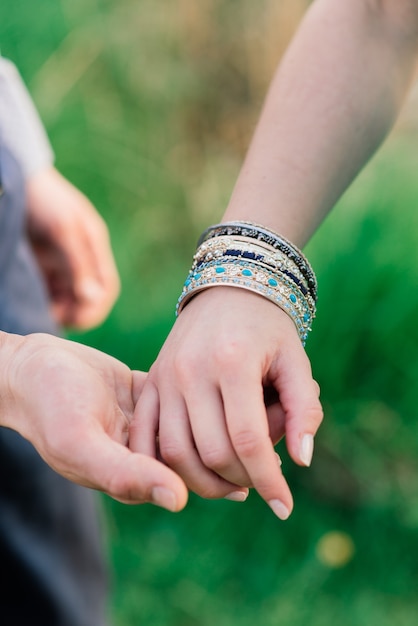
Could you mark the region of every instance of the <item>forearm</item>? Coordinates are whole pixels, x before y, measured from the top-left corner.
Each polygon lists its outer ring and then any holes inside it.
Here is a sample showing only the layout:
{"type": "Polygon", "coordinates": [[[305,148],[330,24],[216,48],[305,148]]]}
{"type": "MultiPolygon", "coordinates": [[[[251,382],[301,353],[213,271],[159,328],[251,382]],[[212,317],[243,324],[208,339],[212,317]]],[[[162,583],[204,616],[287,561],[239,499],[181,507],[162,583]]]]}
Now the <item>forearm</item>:
{"type": "Polygon", "coordinates": [[[24,341],[24,337],[0,331],[0,426],[8,427],[19,431],[19,416],[17,412],[10,410],[14,403],[14,396],[12,380],[13,376],[14,359],[17,351],[24,341]]]}
{"type": "Polygon", "coordinates": [[[418,46],[417,27],[418,4],[411,0],[376,2],[361,0],[317,0],[307,14],[274,77],[255,133],[224,218],[256,221],[282,233],[298,245],[304,245],[315,229],[385,138],[396,120],[414,74],[418,46]]]}

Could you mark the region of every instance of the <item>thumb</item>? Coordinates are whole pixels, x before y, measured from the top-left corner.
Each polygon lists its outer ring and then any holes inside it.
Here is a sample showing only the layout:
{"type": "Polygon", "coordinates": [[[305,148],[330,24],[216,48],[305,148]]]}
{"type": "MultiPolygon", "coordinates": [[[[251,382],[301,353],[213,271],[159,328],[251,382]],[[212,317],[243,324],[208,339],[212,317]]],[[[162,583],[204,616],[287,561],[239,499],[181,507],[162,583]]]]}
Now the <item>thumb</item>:
{"type": "Polygon", "coordinates": [[[188,492],[183,480],[172,470],[153,458],[132,451],[111,439],[104,433],[96,433],[94,440],[89,442],[86,447],[88,453],[81,463],[82,472],[78,471],[78,476],[81,480],[74,478],[74,471],[69,477],[83,484],[104,492],[115,499],[128,504],[137,504],[149,502],[172,511],[179,511],[187,504],[188,492]]]}

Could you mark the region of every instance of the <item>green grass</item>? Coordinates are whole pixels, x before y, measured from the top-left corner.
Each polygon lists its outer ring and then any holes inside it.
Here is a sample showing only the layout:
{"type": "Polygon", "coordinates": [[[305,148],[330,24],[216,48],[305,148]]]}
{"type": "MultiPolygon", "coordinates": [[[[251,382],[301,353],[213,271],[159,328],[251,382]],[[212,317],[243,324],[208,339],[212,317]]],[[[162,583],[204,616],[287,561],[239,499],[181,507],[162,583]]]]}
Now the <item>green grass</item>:
{"type": "Polygon", "coordinates": [[[415,179],[416,158],[402,136],[388,146],[351,190],[308,247],[308,254],[318,271],[321,299],[318,317],[308,347],[315,373],[321,385],[326,419],[318,437],[315,459],[311,471],[295,468],[285,458],[285,472],[295,493],[295,512],[286,524],[279,523],[254,493],[246,505],[206,502],[193,498],[185,511],[176,517],[147,507],[134,513],[123,506],[107,502],[112,554],[116,570],[114,608],[121,624],[140,622],[165,625],[250,624],[301,626],[307,623],[330,626],[336,622],[349,626],[396,623],[408,626],[415,624],[418,599],[416,594],[418,529],[418,427],[415,393],[418,369],[416,316],[418,312],[418,267],[415,261],[417,222],[415,206],[418,189],[415,179]],[[352,560],[340,569],[331,568],[316,551],[321,538],[334,529],[349,535],[356,549],[352,560]]]}
{"type": "MultiPolygon", "coordinates": [[[[111,609],[116,625],[207,626],[274,626],[371,626],[415,626],[418,607],[417,582],[418,522],[418,429],[416,394],[418,375],[418,271],[417,162],[414,133],[399,133],[389,143],[358,180],[308,246],[307,253],[317,271],[320,288],[319,312],[307,348],[321,389],[326,418],[317,440],[313,466],[309,471],[292,466],[283,450],[284,469],[295,495],[295,512],[287,523],[280,523],[254,493],[244,506],[228,502],[208,502],[192,496],[186,511],[174,516],[150,506],[127,507],[104,498],[113,578],[111,609]],[[335,529],[353,540],[354,557],[340,568],[332,568],[321,550],[319,540],[335,529]]],[[[42,0],[34,15],[30,0],[20,0],[0,10],[1,52],[17,61],[40,107],[56,151],[58,167],[89,195],[108,221],[123,284],[123,294],[107,322],[100,329],[75,337],[111,353],[135,367],[146,369],[152,363],[173,321],[173,308],[199,232],[205,225],[218,219],[230,193],[263,91],[262,79],[255,75],[257,47],[266,16],[255,15],[250,1],[240,2],[240,39],[234,29],[234,3],[205,1],[192,12],[193,2],[42,0]]],[[[261,2],[267,16],[274,12],[275,2],[261,2]]]]}

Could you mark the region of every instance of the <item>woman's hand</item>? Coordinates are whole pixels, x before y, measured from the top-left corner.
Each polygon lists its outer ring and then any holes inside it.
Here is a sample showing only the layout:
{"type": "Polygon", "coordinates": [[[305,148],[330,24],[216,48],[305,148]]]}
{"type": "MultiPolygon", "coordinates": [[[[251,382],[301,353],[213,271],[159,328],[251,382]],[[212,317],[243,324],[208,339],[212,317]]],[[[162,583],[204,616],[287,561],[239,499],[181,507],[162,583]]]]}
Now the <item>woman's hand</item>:
{"type": "Polygon", "coordinates": [[[289,454],[297,464],[310,465],[313,449],[313,438],[322,420],[318,386],[312,377],[310,364],[291,319],[275,305],[262,297],[236,288],[222,286],[209,289],[195,297],[181,313],[149,374],[130,425],[130,449],[154,456],[158,455],[183,478],[188,487],[203,497],[225,497],[232,491],[232,499],[245,499],[245,487],[254,487],[280,518],[285,519],[292,510],[292,496],[283,475],[273,445],[285,434],[289,454]]]}

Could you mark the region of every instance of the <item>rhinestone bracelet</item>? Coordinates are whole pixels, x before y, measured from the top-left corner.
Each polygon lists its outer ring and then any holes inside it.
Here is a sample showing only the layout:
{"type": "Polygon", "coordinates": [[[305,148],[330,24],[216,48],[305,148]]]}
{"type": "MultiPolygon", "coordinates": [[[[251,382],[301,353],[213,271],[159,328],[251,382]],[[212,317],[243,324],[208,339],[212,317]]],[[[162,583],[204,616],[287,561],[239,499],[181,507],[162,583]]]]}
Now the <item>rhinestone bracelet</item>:
{"type": "Polygon", "coordinates": [[[223,237],[221,236],[201,245],[194,256],[192,271],[213,260],[226,262],[235,259],[244,259],[254,263],[255,265],[279,272],[286,275],[297,285],[304,295],[309,294],[315,302],[315,297],[309,289],[306,280],[299,270],[297,266],[283,254],[274,250],[272,251],[266,247],[244,241],[242,244],[242,238],[223,237]]]}
{"type": "Polygon", "coordinates": [[[200,292],[214,286],[233,286],[259,294],[271,301],[288,314],[293,321],[304,346],[316,312],[317,282],[313,270],[306,258],[299,249],[282,236],[259,225],[248,222],[229,222],[209,227],[200,237],[192,266],[177,303],[176,314],[178,315],[192,298],[200,292]]]}
{"type": "Polygon", "coordinates": [[[317,296],[317,283],[315,275],[312,268],[304,255],[297,247],[284,237],[264,227],[254,223],[244,221],[239,222],[232,221],[214,225],[205,230],[199,239],[198,243],[198,247],[203,243],[212,238],[226,235],[231,236],[237,235],[265,243],[277,250],[281,250],[284,254],[296,264],[305,277],[315,299],[317,296]]]}
{"type": "Polygon", "coordinates": [[[240,267],[236,264],[221,265],[213,263],[200,272],[189,275],[177,304],[177,315],[179,315],[188,302],[196,295],[205,289],[215,286],[232,286],[248,290],[263,296],[274,303],[289,315],[295,324],[299,336],[304,346],[311,327],[313,316],[310,306],[300,293],[296,292],[293,285],[287,284],[275,278],[269,273],[253,272],[247,267],[240,267]]]}
{"type": "Polygon", "coordinates": [[[227,258],[209,262],[202,265],[194,271],[190,272],[185,282],[186,291],[190,283],[196,279],[200,279],[202,275],[219,276],[224,274],[233,277],[241,275],[246,278],[260,283],[273,289],[277,289],[286,294],[289,298],[292,304],[300,308],[300,303],[308,312],[312,320],[315,316],[316,307],[315,303],[309,294],[304,294],[302,290],[290,279],[286,275],[279,272],[274,272],[270,269],[258,264],[247,260],[237,259],[232,260],[227,258]]]}

